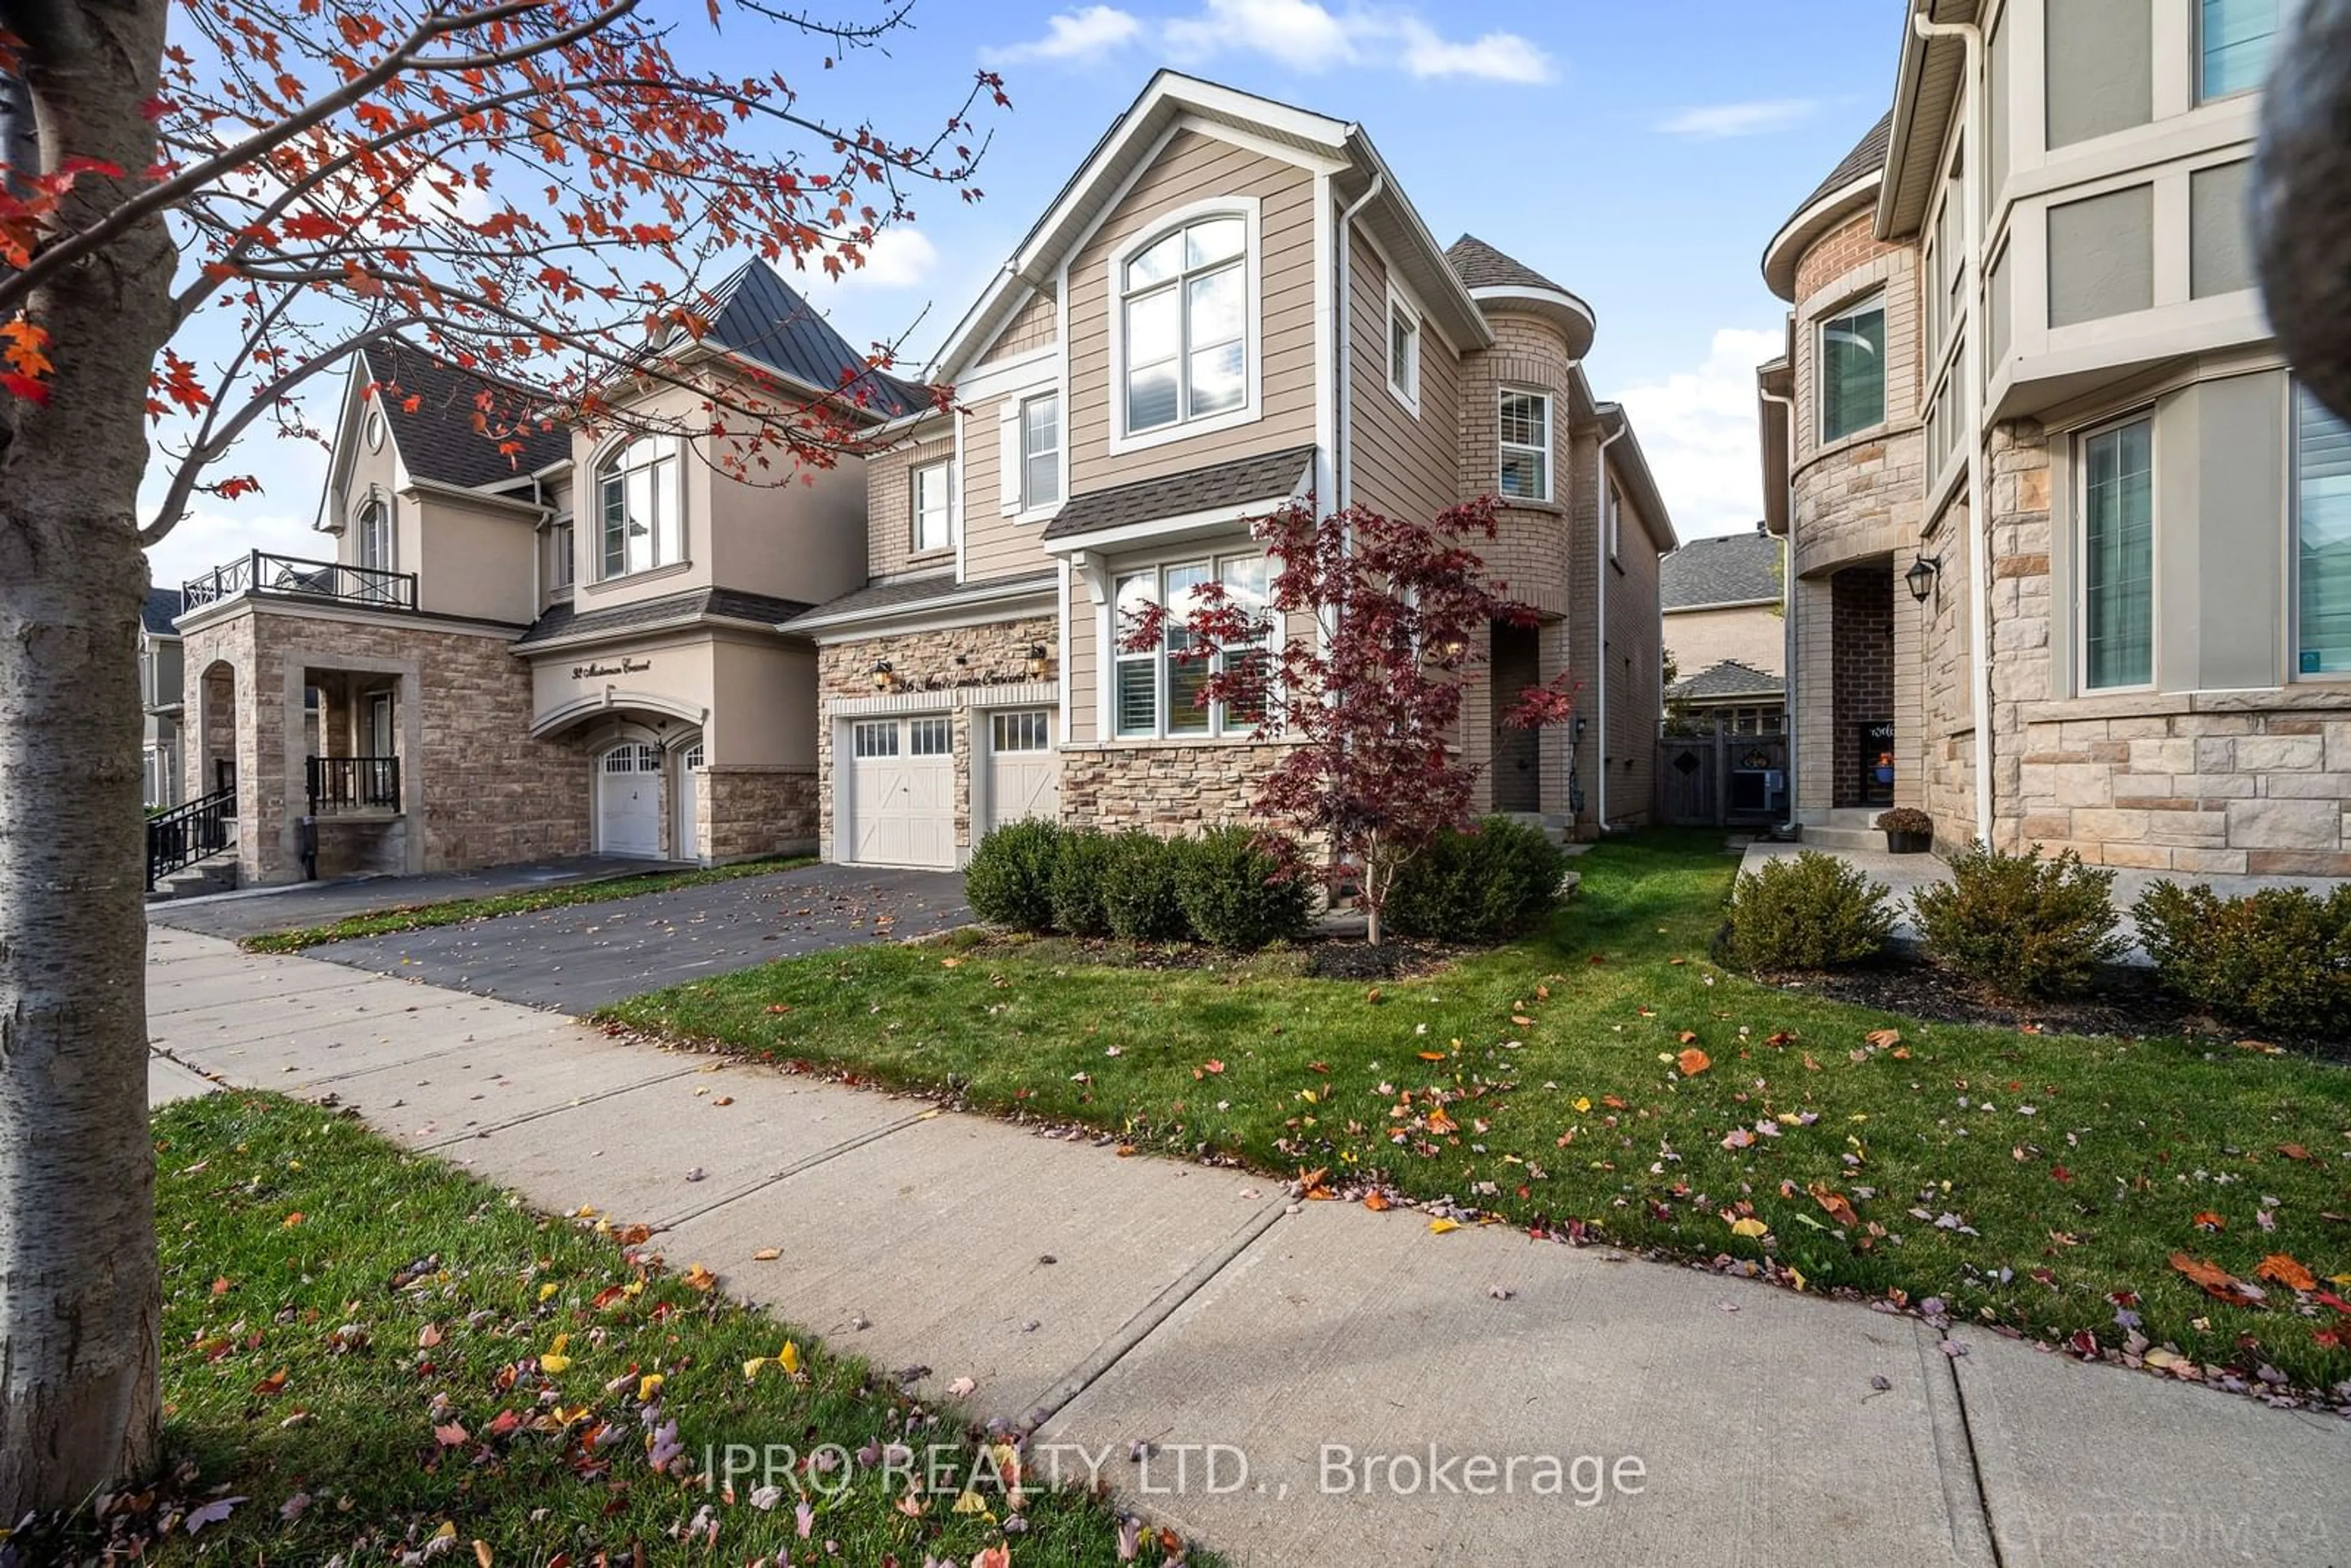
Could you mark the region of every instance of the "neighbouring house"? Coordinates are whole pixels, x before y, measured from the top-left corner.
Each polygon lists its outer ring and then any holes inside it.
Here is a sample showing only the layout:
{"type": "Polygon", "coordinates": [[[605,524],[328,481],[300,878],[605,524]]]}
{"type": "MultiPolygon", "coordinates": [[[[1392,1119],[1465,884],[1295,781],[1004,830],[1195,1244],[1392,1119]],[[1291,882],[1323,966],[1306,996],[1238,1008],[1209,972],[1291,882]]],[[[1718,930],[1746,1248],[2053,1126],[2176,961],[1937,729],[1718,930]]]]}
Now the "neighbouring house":
{"type": "Polygon", "coordinates": [[[1198,666],[1179,659],[1181,631],[1154,652],[1121,648],[1121,612],[1153,601],[1180,611],[1207,580],[1245,600],[1267,593],[1269,564],[1248,523],[1294,499],[1424,517],[1474,496],[1500,497],[1500,536],[1487,559],[1541,623],[1491,629],[1489,667],[1470,696],[1461,745],[1484,773],[1479,806],[1531,815],[1582,837],[1649,817],[1659,685],[1657,559],[1677,541],[1626,417],[1593,393],[1583,366],[1595,319],[1575,294],[1475,237],[1441,248],[1361,126],[1163,70],[1111,127],[967,312],[931,371],[955,395],[887,426],[893,446],[868,462],[867,554],[854,588],[784,623],[820,650],[822,852],[841,862],[955,866],[991,827],[1028,815],[1170,833],[1249,814],[1255,781],[1281,741],[1190,697],[1198,666]],[[1567,672],[1582,687],[1577,722],[1542,732],[1497,728],[1493,716],[1520,689],[1567,672]]]}
{"type": "Polygon", "coordinates": [[[2280,28],[2278,0],[1936,0],[1902,24],[1893,108],[1770,240],[1762,272],[1790,309],[1786,355],[1761,371],[1768,518],[1789,541],[1796,817],[1807,839],[1839,840],[1886,802],[1924,808],[1944,848],[1976,840],[2076,849],[2092,862],[2196,874],[2351,875],[2351,432],[2299,388],[2264,323],[2245,226],[2260,81],[2280,28]]]}
{"type": "Polygon", "coordinates": [[[1668,717],[1725,727],[1740,735],[1777,735],[1782,729],[1785,622],[1782,613],[1783,543],[1759,522],[1754,532],[1694,539],[1665,557],[1659,566],[1664,650],[1676,676],[1664,694],[1668,717]]]}
{"type": "Polygon", "coordinates": [[[814,848],[818,835],[816,651],[778,624],[865,580],[865,478],[855,457],[776,486],[746,482],[716,459],[704,386],[743,378],[758,397],[822,399],[869,424],[904,415],[922,392],[873,371],[767,266],[753,261],[714,289],[696,309],[707,330],[646,345],[669,377],[602,389],[629,427],[594,435],[556,421],[527,421],[509,455],[475,428],[476,396],[492,383],[403,340],[379,341],[353,356],[319,520],[331,559],[303,560],[256,551],[188,582],[174,626],[183,646],[192,708],[182,767],[190,795],[233,789],[233,827],[211,837],[235,849],[238,881],[255,885],[360,871],[414,873],[592,852],[705,863],[814,848]]]}
{"type": "Polygon", "coordinates": [[[184,797],[180,736],[183,717],[183,666],[182,641],[172,623],[182,608],[182,592],[176,589],[151,588],[143,601],[139,639],[139,662],[143,724],[143,803],[151,811],[178,805],[184,797]]]}

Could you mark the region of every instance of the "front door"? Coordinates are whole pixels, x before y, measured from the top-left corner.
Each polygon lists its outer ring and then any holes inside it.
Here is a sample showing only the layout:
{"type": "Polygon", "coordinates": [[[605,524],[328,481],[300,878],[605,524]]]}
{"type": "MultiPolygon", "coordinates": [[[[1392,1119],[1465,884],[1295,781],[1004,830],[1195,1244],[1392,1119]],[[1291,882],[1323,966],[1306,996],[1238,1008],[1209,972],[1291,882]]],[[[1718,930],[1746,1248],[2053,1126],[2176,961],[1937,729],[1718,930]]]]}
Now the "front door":
{"type": "Polygon", "coordinates": [[[695,775],[705,767],[705,742],[697,738],[684,748],[678,757],[676,788],[677,804],[674,859],[688,861],[699,859],[697,780],[695,775]]]}
{"type": "Polygon", "coordinates": [[[658,747],[642,743],[625,743],[604,753],[598,762],[598,848],[602,853],[640,858],[660,858],[660,816],[662,754],[658,747]]]}

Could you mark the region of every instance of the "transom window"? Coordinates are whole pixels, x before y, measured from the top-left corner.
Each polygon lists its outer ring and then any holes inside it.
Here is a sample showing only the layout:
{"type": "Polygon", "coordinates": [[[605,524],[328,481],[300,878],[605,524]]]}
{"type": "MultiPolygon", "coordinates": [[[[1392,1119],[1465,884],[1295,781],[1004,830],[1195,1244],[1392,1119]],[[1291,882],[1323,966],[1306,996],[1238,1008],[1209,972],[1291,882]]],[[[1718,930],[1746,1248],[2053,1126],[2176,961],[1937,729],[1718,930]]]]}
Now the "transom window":
{"type": "Polygon", "coordinates": [[[1260,555],[1165,565],[1119,576],[1114,592],[1114,634],[1121,635],[1152,603],[1166,606],[1167,622],[1158,648],[1117,652],[1113,699],[1116,735],[1123,738],[1181,737],[1248,735],[1255,730],[1266,716],[1262,701],[1243,706],[1200,700],[1211,675],[1246,659],[1269,671],[1279,632],[1269,616],[1267,562],[1260,555]],[[1221,581],[1227,602],[1269,622],[1263,641],[1202,653],[1183,622],[1197,606],[1196,592],[1210,581],[1212,573],[1221,581]]]}
{"type": "Polygon", "coordinates": [[[602,768],[608,774],[658,773],[661,766],[661,754],[658,747],[650,744],[634,743],[617,746],[603,756],[602,768]]]}
{"type": "Polygon", "coordinates": [[[598,472],[601,528],[600,576],[610,580],[683,560],[680,442],[674,435],[646,435],[632,440],[609,455],[598,472]]]}
{"type": "Polygon", "coordinates": [[[912,549],[917,553],[946,549],[951,544],[949,497],[949,465],[942,461],[914,467],[911,473],[912,531],[912,549]]]}
{"type": "Polygon", "coordinates": [[[933,718],[919,718],[909,721],[910,754],[916,757],[939,757],[952,755],[952,720],[943,716],[933,718]]]}
{"type": "Polygon", "coordinates": [[[1399,297],[1391,292],[1388,302],[1388,382],[1391,392],[1416,413],[1418,413],[1421,323],[1418,315],[1399,297]]]}
{"type": "Polygon", "coordinates": [[[890,758],[899,756],[899,726],[896,720],[861,721],[852,726],[852,755],[860,758],[890,758]]]}
{"type": "Polygon", "coordinates": [[[1882,294],[1822,321],[1817,330],[1822,442],[1834,442],[1883,423],[1886,418],[1886,308],[1882,294]]]}
{"type": "Polygon", "coordinates": [[[684,748],[680,757],[680,766],[682,769],[690,772],[704,768],[705,755],[704,740],[696,739],[684,748]]]}
{"type": "Polygon", "coordinates": [[[2152,682],[2153,510],[2151,418],[2141,417],[2092,434],[2084,441],[2084,685],[2090,689],[2147,685],[2152,682]]]}
{"type": "Polygon", "coordinates": [[[1240,409],[1247,402],[1247,222],[1237,214],[1200,218],[1159,237],[1123,263],[1119,286],[1123,316],[1124,430],[1132,435],[1240,409]]]}
{"type": "Polygon", "coordinates": [[[2294,503],[2296,527],[2296,674],[2307,675],[2351,675],[2351,429],[2302,387],[2295,392],[2294,503]]]}
{"type": "Polygon", "coordinates": [[[991,716],[991,744],[993,751],[998,753],[1042,752],[1051,748],[1050,713],[1043,708],[997,713],[991,716]]]}
{"type": "Polygon", "coordinates": [[[2252,90],[2264,79],[2287,0],[2199,0],[2197,84],[2199,101],[2208,101],[2252,90]]]}
{"type": "Polygon", "coordinates": [[[1545,394],[1504,389],[1499,395],[1499,489],[1503,498],[1549,502],[1552,497],[1551,449],[1552,442],[1551,400],[1545,394]]]}

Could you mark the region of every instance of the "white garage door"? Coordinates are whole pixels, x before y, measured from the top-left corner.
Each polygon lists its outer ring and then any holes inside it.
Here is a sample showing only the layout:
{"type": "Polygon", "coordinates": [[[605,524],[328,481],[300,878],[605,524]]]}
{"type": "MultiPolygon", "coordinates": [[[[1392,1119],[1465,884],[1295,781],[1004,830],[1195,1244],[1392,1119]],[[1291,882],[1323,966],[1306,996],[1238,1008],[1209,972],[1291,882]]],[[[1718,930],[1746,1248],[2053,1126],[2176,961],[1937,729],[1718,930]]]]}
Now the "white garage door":
{"type": "Polygon", "coordinates": [[[1053,713],[1049,708],[997,712],[988,716],[990,743],[987,765],[987,809],[989,829],[1027,818],[1057,819],[1059,814],[1059,771],[1052,734],[1053,713]]]}
{"type": "Polygon", "coordinates": [[[860,720],[851,723],[849,740],[849,821],[844,837],[848,860],[864,863],[952,867],[955,862],[952,719],[945,716],[860,720]]]}
{"type": "Polygon", "coordinates": [[[660,857],[660,788],[662,750],[649,744],[629,743],[604,753],[598,764],[599,849],[603,853],[644,858],[660,857]]]}

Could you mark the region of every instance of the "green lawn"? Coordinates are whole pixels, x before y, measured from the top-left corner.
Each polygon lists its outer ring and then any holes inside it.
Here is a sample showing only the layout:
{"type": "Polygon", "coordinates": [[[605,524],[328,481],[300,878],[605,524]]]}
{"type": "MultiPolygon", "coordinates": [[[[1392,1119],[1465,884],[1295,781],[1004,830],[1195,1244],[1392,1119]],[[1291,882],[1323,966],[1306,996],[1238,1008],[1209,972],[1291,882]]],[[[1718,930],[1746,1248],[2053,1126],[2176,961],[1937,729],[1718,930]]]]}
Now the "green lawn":
{"type": "Polygon", "coordinates": [[[1103,963],[1070,943],[889,946],[792,960],[634,999],[607,1011],[619,1021],[894,1084],[948,1092],[977,1108],[1100,1127],[1142,1148],[1232,1156],[1285,1175],[1320,1168],[1343,1194],[1366,1187],[1687,1258],[1756,1260],[1802,1289],[1943,1300],[1953,1315],[2121,1347],[2132,1324],[2199,1364],[2278,1368],[2297,1386],[2326,1388],[2351,1378],[2351,1317],[2320,1299],[2351,1284],[2351,1072],[2203,1040],[2085,1039],[1919,1022],[1748,982],[1707,960],[1735,863],[1713,834],[1658,835],[1602,846],[1579,861],[1583,893],[1536,937],[1420,980],[1363,985],[1302,979],[1283,955],[1200,969],[1152,970],[1103,963]],[[2264,1278],[2265,1301],[2216,1300],[2172,1266],[2175,1252],[2250,1281],[2273,1254],[2315,1276],[2301,1293],[2264,1278]]]}
{"type": "Polygon", "coordinates": [[[289,953],[332,942],[406,932],[492,917],[616,900],[780,872],[812,863],[810,857],[768,859],[715,867],[654,873],[500,894],[409,905],[348,916],[327,925],[249,936],[240,944],[250,952],[289,953]]]}
{"type": "MultiPolygon", "coordinates": [[[[147,1521],[166,1534],[149,1552],[162,1562],[385,1563],[444,1536],[442,1562],[528,1565],[762,1560],[788,1550],[796,1563],[967,1562],[1004,1536],[1009,1515],[1001,1488],[925,1494],[914,1515],[898,1507],[906,1487],[856,1457],[867,1446],[901,1439],[925,1460],[936,1442],[956,1477],[971,1475],[977,1452],[950,1401],[933,1422],[883,1375],[675,1275],[634,1266],[591,1218],[550,1219],[434,1160],[407,1155],[333,1113],[273,1096],[218,1094],[158,1113],[159,1216],[167,1304],[162,1329],[169,1458],[194,1474],[160,1489],[167,1500],[147,1521]],[[754,1497],[762,1478],[745,1474],[730,1498],[692,1478],[732,1443],[790,1447],[777,1467],[780,1499],[754,1497]],[[659,1474],[647,1451],[670,1420],[683,1460],[659,1474]],[[228,1497],[243,1500],[194,1533],[175,1515],[228,1497]],[[835,1468],[793,1475],[794,1458],[823,1451],[835,1468]],[[795,1508],[803,1495],[814,1508],[804,1542],[795,1508]],[[697,1523],[716,1544],[677,1544],[697,1523]],[[790,1341],[798,1375],[778,1364],[790,1341]]],[[[1029,1493],[1013,1562],[1111,1564],[1118,1523],[1102,1502],[1074,1492],[1029,1493]]],[[[93,1542],[20,1542],[34,1560],[93,1542]]]]}

